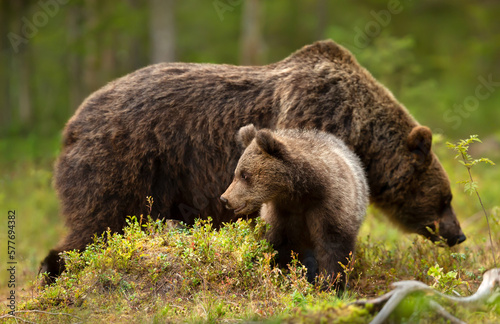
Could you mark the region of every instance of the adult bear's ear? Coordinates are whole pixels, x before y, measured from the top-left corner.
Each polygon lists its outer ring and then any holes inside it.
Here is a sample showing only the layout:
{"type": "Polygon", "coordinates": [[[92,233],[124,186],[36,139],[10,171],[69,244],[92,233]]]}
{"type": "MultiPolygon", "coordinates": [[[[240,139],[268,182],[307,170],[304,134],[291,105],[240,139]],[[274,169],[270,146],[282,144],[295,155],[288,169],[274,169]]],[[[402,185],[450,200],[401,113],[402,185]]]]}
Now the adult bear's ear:
{"type": "Polygon", "coordinates": [[[237,134],[237,141],[241,143],[244,147],[247,147],[251,142],[254,138],[257,132],[253,124],[249,124],[240,128],[237,134]]]}
{"type": "Polygon", "coordinates": [[[408,136],[407,141],[408,148],[412,154],[414,158],[414,163],[418,166],[424,167],[429,165],[432,160],[431,152],[432,140],[432,134],[431,130],[427,127],[423,126],[417,126],[413,128],[408,136]]]}
{"type": "Polygon", "coordinates": [[[265,152],[272,156],[282,159],[285,155],[286,151],[284,144],[274,137],[273,133],[267,129],[263,129],[258,131],[256,135],[256,142],[259,147],[265,152]]]}

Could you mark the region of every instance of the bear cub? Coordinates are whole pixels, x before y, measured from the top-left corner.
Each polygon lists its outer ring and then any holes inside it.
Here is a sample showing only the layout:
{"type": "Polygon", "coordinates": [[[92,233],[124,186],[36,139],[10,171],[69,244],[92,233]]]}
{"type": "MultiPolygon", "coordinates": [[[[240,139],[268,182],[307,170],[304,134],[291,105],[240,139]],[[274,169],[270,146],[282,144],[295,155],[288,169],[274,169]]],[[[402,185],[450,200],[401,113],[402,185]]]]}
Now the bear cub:
{"type": "Polygon", "coordinates": [[[260,215],[271,226],[265,237],[278,252],[278,264],[283,267],[291,261],[291,251],[297,252],[299,260],[307,267],[307,277],[310,282],[314,281],[315,276],[321,273],[333,279],[338,275],[342,276],[342,268],[339,262],[346,265],[350,252],[354,252],[356,238],[367,208],[369,196],[367,181],[359,158],[338,138],[325,132],[288,129],[273,131],[266,129],[257,130],[252,123],[238,130],[237,138],[245,149],[237,164],[233,181],[220,198],[227,208],[233,209],[236,215],[248,215],[260,210],[260,215]]]}

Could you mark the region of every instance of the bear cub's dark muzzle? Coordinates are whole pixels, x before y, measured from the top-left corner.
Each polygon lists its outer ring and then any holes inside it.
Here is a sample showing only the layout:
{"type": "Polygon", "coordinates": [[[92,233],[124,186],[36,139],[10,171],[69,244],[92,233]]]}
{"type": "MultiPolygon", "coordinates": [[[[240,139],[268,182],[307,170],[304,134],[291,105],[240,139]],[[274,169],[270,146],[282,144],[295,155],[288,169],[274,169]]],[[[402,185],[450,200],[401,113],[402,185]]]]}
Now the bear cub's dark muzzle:
{"type": "Polygon", "coordinates": [[[224,205],[226,209],[233,209],[229,204],[228,200],[223,196],[220,196],[220,199],[221,201],[224,205]]]}

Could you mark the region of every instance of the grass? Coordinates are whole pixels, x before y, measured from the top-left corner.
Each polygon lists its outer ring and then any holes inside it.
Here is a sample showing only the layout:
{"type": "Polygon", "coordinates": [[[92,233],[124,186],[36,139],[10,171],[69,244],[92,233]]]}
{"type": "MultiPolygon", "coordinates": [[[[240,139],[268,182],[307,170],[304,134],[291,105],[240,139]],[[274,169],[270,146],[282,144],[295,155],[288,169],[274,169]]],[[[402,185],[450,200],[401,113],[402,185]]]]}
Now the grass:
{"type": "MultiPolygon", "coordinates": [[[[37,287],[37,268],[42,258],[64,233],[64,227],[57,215],[58,203],[51,185],[52,164],[57,153],[54,149],[27,154],[22,152],[33,150],[35,139],[19,140],[8,153],[5,144],[0,142],[1,152],[0,205],[7,209],[0,211],[6,215],[9,209],[16,209],[16,284],[17,310],[27,311],[16,315],[37,323],[66,322],[142,322],[151,323],[174,322],[239,322],[243,321],[367,323],[373,316],[366,310],[348,304],[356,299],[377,296],[389,291],[391,282],[409,279],[420,280],[445,293],[466,296],[476,291],[485,271],[493,266],[486,224],[479,203],[467,195],[456,182],[467,177],[467,171],[453,159],[453,154],[438,142],[435,149],[450,176],[454,193],[454,205],[468,239],[456,248],[441,248],[415,235],[404,234],[395,228],[375,209],[370,208],[359,236],[353,271],[349,271],[349,289],[342,293],[321,290],[305,281],[303,268],[297,261],[286,270],[273,267],[273,248],[260,238],[265,225],[240,221],[217,230],[212,229],[210,222],[200,220],[194,228],[179,228],[171,223],[152,222],[132,218],[123,235],[104,233],[82,254],[67,252],[68,271],[54,285],[42,290],[37,287]]],[[[407,299],[398,309],[392,320],[399,322],[439,323],[439,319],[428,310],[426,297],[417,295],[407,299]]],[[[474,308],[457,307],[450,304],[443,304],[452,314],[467,322],[497,323],[500,319],[500,298],[474,308]]],[[[480,188],[484,204],[489,211],[498,203],[500,172],[497,167],[478,166],[474,177],[480,188]]],[[[500,248],[500,215],[492,213],[491,223],[493,243],[500,248]]],[[[6,221],[0,225],[0,259],[6,260],[6,221]]],[[[4,271],[0,276],[0,296],[8,296],[7,275],[4,271]]],[[[0,304],[0,316],[8,311],[6,304],[0,304]]]]}

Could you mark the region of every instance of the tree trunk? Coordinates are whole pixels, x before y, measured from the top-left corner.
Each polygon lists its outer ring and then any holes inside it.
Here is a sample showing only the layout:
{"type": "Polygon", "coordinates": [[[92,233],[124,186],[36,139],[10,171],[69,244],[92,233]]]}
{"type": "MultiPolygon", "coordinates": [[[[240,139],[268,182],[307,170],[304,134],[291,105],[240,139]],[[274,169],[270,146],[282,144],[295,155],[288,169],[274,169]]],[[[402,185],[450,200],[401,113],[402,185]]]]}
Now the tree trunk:
{"type": "MultiPolygon", "coordinates": [[[[8,39],[5,37],[0,37],[0,135],[3,135],[11,122],[11,115],[9,97],[10,97],[7,78],[9,66],[7,57],[11,49],[8,39]]],[[[9,25],[8,17],[11,16],[11,11],[7,1],[0,1],[0,35],[7,35],[9,32],[8,23],[9,25]]]]}
{"type": "Polygon", "coordinates": [[[19,53],[18,58],[18,66],[20,71],[19,80],[19,113],[20,121],[24,128],[28,128],[31,126],[32,116],[32,111],[31,88],[30,84],[31,76],[31,59],[30,55],[29,44],[24,50],[19,53]]]}
{"type": "MultiPolygon", "coordinates": [[[[125,65],[126,72],[128,72],[136,70],[144,65],[146,65],[149,60],[148,56],[144,56],[144,53],[148,53],[150,51],[144,49],[145,47],[141,37],[136,34],[127,35],[123,38],[126,43],[127,41],[128,53],[127,61],[125,65]]],[[[143,9],[145,5],[139,0],[128,0],[129,4],[134,11],[138,11],[143,9]]]]}
{"type": "Polygon", "coordinates": [[[97,0],[88,0],[84,2],[85,10],[85,27],[89,32],[82,40],[85,45],[85,52],[83,77],[84,83],[84,93],[89,94],[98,89],[100,85],[98,72],[99,56],[99,44],[98,39],[100,35],[96,32],[99,16],[99,4],[97,0]]]}
{"type": "Polygon", "coordinates": [[[167,62],[171,62],[175,61],[175,20],[174,18],[175,0],[149,0],[150,8],[150,25],[151,51],[151,63],[167,62]]]}
{"type": "Polygon", "coordinates": [[[240,61],[242,65],[258,65],[263,63],[262,56],[263,52],[262,48],[261,25],[261,8],[259,0],[248,0],[244,2],[242,17],[242,29],[241,44],[240,61]]]}
{"type": "MultiPolygon", "coordinates": [[[[15,89],[16,85],[14,83],[9,91],[12,93],[17,93],[17,102],[19,122],[20,126],[24,129],[28,129],[31,125],[33,111],[32,106],[30,81],[31,79],[30,75],[31,73],[30,40],[28,38],[28,41],[16,48],[15,54],[13,56],[13,63],[14,69],[18,75],[17,89],[15,89]]],[[[15,33],[21,37],[27,37],[22,33],[23,28],[22,26],[21,17],[25,17],[29,11],[30,4],[26,1],[15,1],[13,5],[13,16],[11,28],[15,33]]],[[[37,33],[34,29],[32,33],[37,33]]]]}
{"type": "Polygon", "coordinates": [[[77,49],[77,45],[81,40],[81,26],[83,22],[81,11],[82,7],[78,4],[68,4],[70,7],[66,18],[67,28],[67,40],[70,49],[67,56],[68,62],[68,69],[69,95],[70,96],[69,101],[68,114],[71,115],[78,107],[83,100],[85,95],[84,92],[82,79],[83,69],[82,64],[83,64],[81,56],[77,49]]]}
{"type": "Polygon", "coordinates": [[[119,48],[118,39],[119,35],[113,35],[109,32],[105,37],[101,39],[101,58],[100,63],[101,69],[101,82],[106,83],[115,78],[120,73],[117,73],[116,49],[119,48]]]}
{"type": "Polygon", "coordinates": [[[325,33],[326,29],[328,26],[328,0],[317,0],[317,5],[316,9],[317,13],[317,21],[316,36],[316,40],[321,40],[325,38],[325,33]]]}

